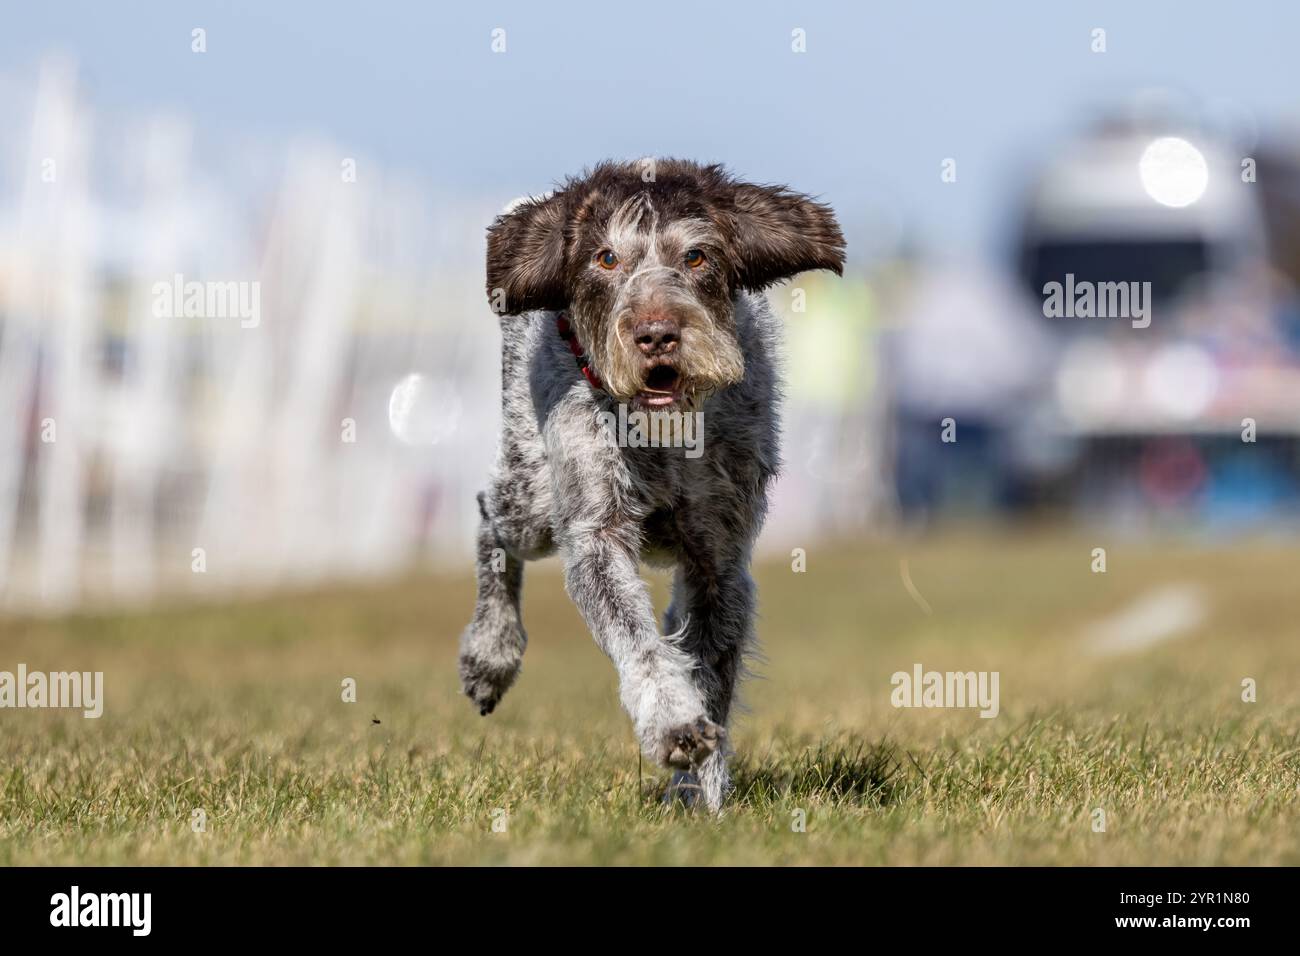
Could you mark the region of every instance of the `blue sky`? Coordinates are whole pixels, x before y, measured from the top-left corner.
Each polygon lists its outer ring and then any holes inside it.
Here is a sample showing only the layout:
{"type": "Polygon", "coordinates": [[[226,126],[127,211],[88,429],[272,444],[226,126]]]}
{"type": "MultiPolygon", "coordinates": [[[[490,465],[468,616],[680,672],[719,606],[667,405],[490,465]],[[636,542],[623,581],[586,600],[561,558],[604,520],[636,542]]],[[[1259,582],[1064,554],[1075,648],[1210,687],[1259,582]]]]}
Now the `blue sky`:
{"type": "Polygon", "coordinates": [[[270,142],[301,135],[321,135],[426,182],[434,195],[514,195],[539,189],[599,158],[675,155],[723,161],[750,179],[785,182],[825,197],[841,211],[852,247],[899,226],[920,245],[941,254],[967,254],[989,246],[1020,183],[1040,158],[1105,107],[1126,104],[1143,88],[1168,87],[1193,109],[1222,108],[1266,130],[1300,126],[1300,70],[1291,47],[1300,31],[1300,5],[1287,2],[896,2],[549,3],[400,4],[99,2],[12,4],[0,35],[0,73],[22,72],[52,51],[77,58],[88,98],[103,116],[132,116],[160,109],[189,116],[216,166],[224,146],[250,137],[270,142]],[[958,158],[958,183],[940,183],[940,161],[958,158]],[[208,53],[190,52],[190,29],[207,29],[208,53]],[[1090,30],[1107,29],[1107,53],[1090,52],[1090,30]],[[806,29],[808,53],[791,53],[791,29],[806,29]],[[491,30],[506,29],[507,53],[490,52],[491,30]]]}

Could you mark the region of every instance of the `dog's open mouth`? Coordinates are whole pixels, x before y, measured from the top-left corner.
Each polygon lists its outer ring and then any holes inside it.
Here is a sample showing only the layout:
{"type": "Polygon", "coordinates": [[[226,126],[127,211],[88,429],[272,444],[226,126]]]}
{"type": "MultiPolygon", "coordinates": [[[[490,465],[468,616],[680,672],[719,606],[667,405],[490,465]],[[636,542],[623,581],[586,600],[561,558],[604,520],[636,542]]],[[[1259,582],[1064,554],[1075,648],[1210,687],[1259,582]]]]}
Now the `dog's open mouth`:
{"type": "Polygon", "coordinates": [[[651,368],[645,376],[644,387],[633,399],[637,404],[652,408],[668,406],[674,403],[682,396],[682,379],[677,370],[671,364],[657,364],[651,368]]]}

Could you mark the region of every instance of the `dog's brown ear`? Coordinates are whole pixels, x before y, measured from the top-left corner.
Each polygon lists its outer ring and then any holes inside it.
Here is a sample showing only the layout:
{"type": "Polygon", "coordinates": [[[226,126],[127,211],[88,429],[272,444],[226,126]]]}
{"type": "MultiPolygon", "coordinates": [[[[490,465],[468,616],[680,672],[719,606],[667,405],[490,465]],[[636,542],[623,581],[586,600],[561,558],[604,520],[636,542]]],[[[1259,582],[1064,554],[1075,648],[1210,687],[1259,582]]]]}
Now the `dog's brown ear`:
{"type": "Polygon", "coordinates": [[[564,204],[562,194],[546,198],[525,200],[497,218],[488,230],[486,265],[487,293],[490,305],[500,315],[512,315],[535,310],[560,310],[567,304],[563,278],[564,244],[564,204]]]}
{"type": "Polygon", "coordinates": [[[842,276],[845,243],[841,230],[831,209],[803,195],[778,186],[760,186],[741,183],[736,185],[730,217],[734,239],[737,285],[748,290],[757,291],[803,271],[826,269],[842,276]]]}

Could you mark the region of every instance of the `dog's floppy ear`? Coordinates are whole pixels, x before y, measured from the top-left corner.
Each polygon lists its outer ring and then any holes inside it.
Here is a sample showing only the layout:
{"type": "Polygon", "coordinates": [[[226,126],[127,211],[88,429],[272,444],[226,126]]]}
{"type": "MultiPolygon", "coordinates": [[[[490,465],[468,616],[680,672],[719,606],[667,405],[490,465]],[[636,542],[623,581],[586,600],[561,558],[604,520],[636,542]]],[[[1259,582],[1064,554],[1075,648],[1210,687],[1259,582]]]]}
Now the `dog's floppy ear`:
{"type": "Polygon", "coordinates": [[[500,315],[512,315],[535,310],[560,310],[567,304],[563,278],[565,218],[563,193],[548,197],[525,200],[497,218],[488,230],[486,265],[487,293],[491,307],[500,315]]]}
{"type": "Polygon", "coordinates": [[[753,292],[803,271],[826,268],[842,276],[845,245],[843,235],[831,209],[803,195],[778,186],[764,186],[738,183],[735,188],[730,216],[733,234],[737,285],[753,292]]]}

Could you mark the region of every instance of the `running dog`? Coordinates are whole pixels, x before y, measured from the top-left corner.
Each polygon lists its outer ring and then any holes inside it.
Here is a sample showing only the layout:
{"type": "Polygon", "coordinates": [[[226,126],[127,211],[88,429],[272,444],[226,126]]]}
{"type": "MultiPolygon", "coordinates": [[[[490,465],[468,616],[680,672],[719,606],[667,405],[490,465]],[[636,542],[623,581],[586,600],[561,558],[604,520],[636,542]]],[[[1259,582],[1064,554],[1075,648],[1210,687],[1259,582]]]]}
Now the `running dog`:
{"type": "Polygon", "coordinates": [[[486,270],[489,303],[502,318],[503,420],[497,463],[479,503],[476,608],[460,645],[459,670],[465,692],[484,716],[492,712],[519,674],[526,643],[519,605],[524,562],[560,552],[568,593],[619,676],[620,695],[644,754],[661,765],[679,769],[673,785],[718,811],[729,788],[726,730],[746,653],[754,647],[755,588],[749,572],[751,552],[765,515],[767,490],[779,468],[780,326],[761,291],[804,270],[842,271],[845,241],[831,209],[787,188],[739,182],[719,166],[663,160],[602,164],[544,197],[524,201],[497,218],[488,231],[486,270]],[[704,425],[693,455],[669,444],[616,440],[609,423],[637,414],[649,419],[688,415],[704,425]],[[640,562],[675,568],[672,599],[661,631],[639,569],[640,562]]]}

